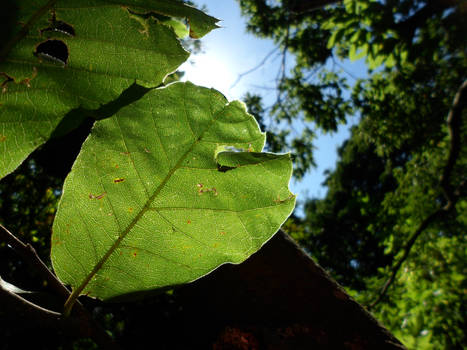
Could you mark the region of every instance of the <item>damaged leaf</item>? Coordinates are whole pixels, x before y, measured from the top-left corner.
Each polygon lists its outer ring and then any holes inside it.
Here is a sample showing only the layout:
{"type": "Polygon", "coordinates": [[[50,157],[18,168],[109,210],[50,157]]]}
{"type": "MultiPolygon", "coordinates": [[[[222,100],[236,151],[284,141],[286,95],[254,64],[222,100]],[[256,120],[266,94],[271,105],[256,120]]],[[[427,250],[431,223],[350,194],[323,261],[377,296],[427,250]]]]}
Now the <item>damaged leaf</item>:
{"type": "Polygon", "coordinates": [[[65,114],[76,108],[95,109],[118,98],[122,92],[134,83],[151,88],[158,86],[187,59],[189,54],[182,47],[172,28],[151,18],[136,20],[130,11],[142,13],[159,13],[169,17],[186,18],[190,25],[190,31],[200,37],[215,28],[217,20],[183,3],[170,0],[124,0],[120,1],[102,0],[75,0],[39,1],[25,0],[18,3],[17,20],[8,41],[0,51],[0,132],[4,138],[0,148],[0,178],[13,171],[29,154],[46,141],[65,114]]]}
{"type": "Polygon", "coordinates": [[[152,90],[140,100],[122,109],[114,116],[96,123],[65,183],[53,230],[51,255],[54,269],[61,280],[73,288],[72,297],[67,304],[68,310],[76,297],[83,294],[104,299],[111,299],[193,281],[225,263],[240,263],[260,248],[279,228],[294,208],[295,196],[290,193],[288,186],[292,170],[290,156],[261,153],[265,142],[265,135],[260,131],[257,123],[240,102],[228,102],[223,95],[212,89],[197,87],[190,83],[175,83],[167,87],[152,90]],[[90,198],[89,194],[106,194],[100,199],[90,198]],[[232,167],[230,171],[218,171],[219,166],[232,167]],[[243,151],[224,151],[230,147],[243,151]],[[126,179],[117,184],[115,179],[126,179]]]}

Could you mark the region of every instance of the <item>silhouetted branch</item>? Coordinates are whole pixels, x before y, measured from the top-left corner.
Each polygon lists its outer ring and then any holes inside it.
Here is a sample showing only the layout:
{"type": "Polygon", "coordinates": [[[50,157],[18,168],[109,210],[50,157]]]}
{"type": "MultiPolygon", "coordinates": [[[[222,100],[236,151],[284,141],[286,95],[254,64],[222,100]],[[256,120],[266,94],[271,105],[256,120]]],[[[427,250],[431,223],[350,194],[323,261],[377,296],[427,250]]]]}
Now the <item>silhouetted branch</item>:
{"type": "Polygon", "coordinates": [[[24,261],[28,263],[39,275],[42,278],[46,281],[48,286],[65,300],[70,293],[68,290],[50,271],[37,254],[34,248],[29,244],[25,244],[3,226],[0,223],[0,239],[7,243],[16,253],[22,257],[24,261]]]}
{"type": "Polygon", "coordinates": [[[281,86],[284,81],[285,81],[287,73],[286,69],[287,61],[287,53],[289,42],[290,28],[290,21],[287,21],[289,24],[287,27],[284,42],[284,46],[282,52],[282,56],[281,65],[277,74],[276,81],[277,81],[278,91],[276,102],[276,104],[280,106],[281,109],[283,109],[282,102],[282,95],[281,86]]]}
{"type": "MultiPolygon", "coordinates": [[[[2,303],[4,307],[16,311],[9,314],[35,324],[39,327],[50,329],[59,329],[66,334],[71,336],[88,337],[92,339],[103,349],[111,349],[115,350],[120,348],[106,332],[104,329],[97,324],[89,313],[82,305],[79,301],[76,303],[71,316],[66,318],[62,314],[46,309],[27,300],[14,293],[7,290],[0,286],[0,298],[6,302],[2,303]]],[[[47,282],[47,286],[64,301],[68,298],[70,292],[47,267],[40,258],[32,246],[24,243],[2,225],[0,223],[0,240],[5,242],[9,246],[35,271],[47,282]]]]}
{"type": "Polygon", "coordinates": [[[467,101],[467,79],[461,86],[455,96],[452,107],[448,115],[447,122],[449,135],[451,139],[449,157],[441,178],[441,183],[440,183],[447,201],[452,201],[453,193],[452,187],[449,182],[452,171],[456,161],[459,155],[461,143],[460,134],[460,130],[462,115],[462,110],[466,107],[467,101]]]}
{"type": "Polygon", "coordinates": [[[413,246],[418,238],[431,223],[437,218],[446,214],[455,208],[455,205],[465,189],[467,181],[463,180],[453,191],[450,181],[451,174],[460,152],[461,143],[460,136],[460,130],[462,115],[462,110],[466,107],[467,95],[467,79],[459,88],[454,98],[453,103],[448,115],[447,120],[448,131],[451,139],[448,160],[444,168],[440,181],[440,186],[447,201],[445,206],[437,210],[424,219],[403,247],[403,255],[397,262],[392,269],[391,276],[387,279],[375,301],[368,306],[368,309],[371,309],[381,301],[389,288],[395,280],[396,276],[402,265],[408,257],[413,246]]]}
{"type": "Polygon", "coordinates": [[[412,42],[417,29],[421,26],[425,25],[429,19],[436,15],[440,15],[447,9],[458,5],[458,1],[446,0],[434,0],[430,1],[427,1],[426,5],[419,9],[407,19],[396,24],[394,29],[399,32],[401,39],[405,41],[410,44],[412,42]]]}
{"type": "Polygon", "coordinates": [[[359,78],[354,75],[354,74],[350,72],[342,65],[335,60],[334,56],[331,56],[331,58],[334,64],[340,68],[340,69],[354,80],[357,81],[359,78]]]}
{"type": "Polygon", "coordinates": [[[67,319],[63,319],[60,313],[46,309],[27,300],[15,293],[3,288],[3,284],[0,284],[0,299],[3,311],[9,312],[7,313],[14,316],[21,322],[23,327],[29,324],[40,324],[40,327],[58,330],[67,329],[67,334],[73,333],[78,336],[76,329],[80,329],[75,325],[70,327],[71,323],[75,323],[77,319],[71,318],[67,319]]]}
{"type": "Polygon", "coordinates": [[[237,79],[236,80],[230,87],[231,89],[235,87],[240,81],[243,77],[247,75],[252,73],[263,66],[274,52],[276,52],[278,48],[276,47],[268,53],[259,64],[252,68],[238,75],[237,79]]]}

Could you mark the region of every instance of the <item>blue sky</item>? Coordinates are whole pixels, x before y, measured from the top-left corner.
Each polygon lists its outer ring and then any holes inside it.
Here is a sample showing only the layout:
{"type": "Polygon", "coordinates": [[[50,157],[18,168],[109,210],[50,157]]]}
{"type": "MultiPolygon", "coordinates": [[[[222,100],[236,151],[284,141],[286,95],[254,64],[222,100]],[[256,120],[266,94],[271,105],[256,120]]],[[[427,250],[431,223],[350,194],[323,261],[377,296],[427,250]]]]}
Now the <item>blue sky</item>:
{"type": "MultiPolygon", "coordinates": [[[[223,93],[229,100],[242,98],[246,92],[260,93],[263,97],[266,106],[273,103],[276,97],[276,92],[272,89],[268,90],[260,87],[274,87],[276,77],[280,64],[280,59],[278,55],[272,55],[263,66],[252,73],[245,76],[232,88],[239,75],[258,65],[275,47],[271,40],[261,39],[246,32],[246,23],[235,0],[194,0],[199,7],[206,5],[207,13],[221,20],[220,24],[221,28],[213,31],[202,39],[204,53],[192,57],[182,68],[186,73],[185,79],[199,85],[215,88],[223,93]]],[[[330,135],[318,134],[315,144],[314,156],[318,167],[311,170],[301,182],[292,181],[290,185],[292,192],[297,193],[299,201],[309,197],[323,197],[326,193],[326,189],[320,185],[324,179],[323,171],[334,167],[337,158],[336,149],[348,136],[348,126],[342,126],[337,133],[330,135]]],[[[344,68],[358,76],[362,76],[362,64],[348,64],[344,68]]]]}

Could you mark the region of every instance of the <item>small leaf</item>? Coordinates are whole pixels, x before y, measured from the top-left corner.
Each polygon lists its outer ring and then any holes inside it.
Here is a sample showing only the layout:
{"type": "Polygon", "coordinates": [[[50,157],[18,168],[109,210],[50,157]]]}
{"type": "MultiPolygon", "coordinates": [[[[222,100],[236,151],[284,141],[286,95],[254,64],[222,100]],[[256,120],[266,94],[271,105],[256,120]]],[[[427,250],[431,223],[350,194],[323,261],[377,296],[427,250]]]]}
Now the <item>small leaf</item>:
{"type": "Polygon", "coordinates": [[[292,169],[290,156],[260,153],[264,145],[265,135],[261,133],[254,118],[246,113],[244,105],[238,102],[227,103],[226,99],[217,91],[194,86],[190,83],[176,83],[164,88],[153,90],[138,101],[124,108],[113,117],[97,122],[66,180],[53,229],[51,257],[55,271],[63,282],[72,286],[74,298],[83,293],[104,299],[190,282],[208,273],[224,262],[239,263],[256,251],[276,232],[294,208],[295,198],[288,189],[292,169]]]}

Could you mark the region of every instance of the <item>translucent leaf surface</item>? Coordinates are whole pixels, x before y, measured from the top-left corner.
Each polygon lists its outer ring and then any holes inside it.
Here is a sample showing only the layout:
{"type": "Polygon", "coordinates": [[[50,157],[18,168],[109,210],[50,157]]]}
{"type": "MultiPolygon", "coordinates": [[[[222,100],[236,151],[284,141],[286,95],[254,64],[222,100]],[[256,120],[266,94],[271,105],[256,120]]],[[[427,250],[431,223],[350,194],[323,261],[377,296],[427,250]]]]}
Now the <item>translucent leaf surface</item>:
{"type": "Polygon", "coordinates": [[[90,109],[94,109],[117,98],[121,92],[135,82],[146,87],[158,86],[168,74],[176,70],[188,57],[188,53],[182,48],[171,27],[159,22],[150,16],[139,16],[134,13],[162,13],[167,16],[187,17],[192,25],[191,31],[195,31],[199,37],[215,27],[215,19],[193,8],[177,2],[164,0],[93,1],[89,0],[35,1],[30,0],[18,2],[19,9],[13,36],[0,53],[0,178],[12,171],[36,148],[47,140],[51,133],[66,113],[79,106],[90,109]]]}
{"type": "Polygon", "coordinates": [[[239,263],[256,251],[275,233],[293,210],[295,199],[288,188],[292,167],[289,155],[260,153],[266,140],[253,117],[246,113],[243,103],[229,102],[217,91],[195,86],[189,83],[177,83],[164,88],[153,90],[137,102],[123,109],[113,117],[97,122],[85,143],[66,181],[54,224],[51,255],[54,268],[60,279],[73,287],[74,294],[84,293],[104,299],[193,281],[226,262],[239,263]]]}

